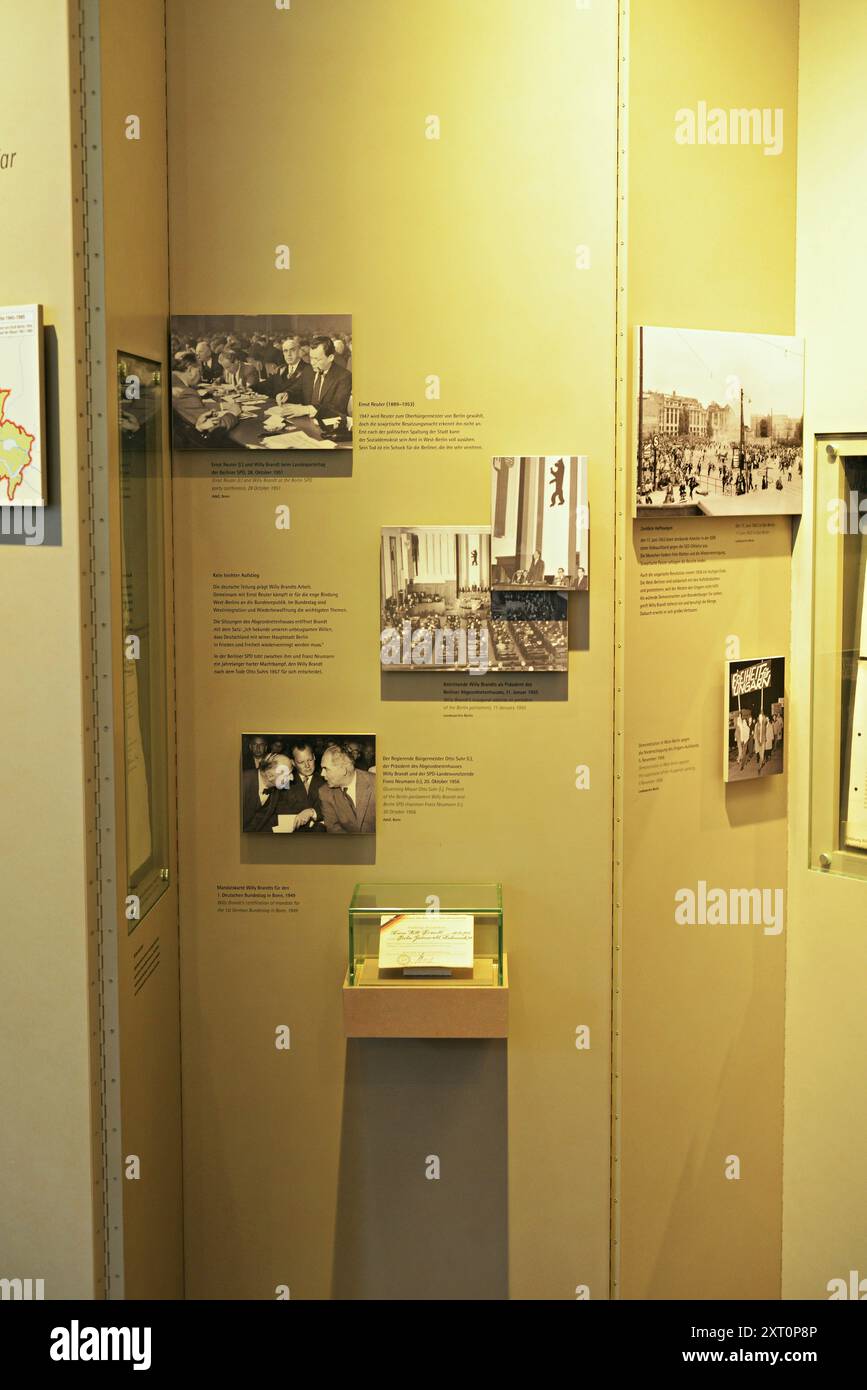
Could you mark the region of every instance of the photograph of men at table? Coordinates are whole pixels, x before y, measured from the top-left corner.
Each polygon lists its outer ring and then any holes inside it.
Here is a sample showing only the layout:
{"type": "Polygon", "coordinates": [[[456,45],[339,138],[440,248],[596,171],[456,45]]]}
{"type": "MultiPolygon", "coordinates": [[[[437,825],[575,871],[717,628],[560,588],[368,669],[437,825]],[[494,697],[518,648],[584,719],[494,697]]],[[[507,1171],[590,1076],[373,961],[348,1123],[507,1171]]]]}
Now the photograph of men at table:
{"type": "Polygon", "coordinates": [[[589,527],[587,458],[583,456],[538,456],[520,457],[500,456],[492,460],[492,588],[544,589],[549,586],[569,590],[589,588],[589,527]]]}
{"type": "Polygon", "coordinates": [[[246,833],[286,833],[375,834],[376,782],[376,739],[371,735],[251,734],[242,737],[242,830],[246,833]]]}
{"type": "Polygon", "coordinates": [[[184,351],[174,355],[171,377],[173,419],[173,444],[177,448],[217,447],[228,442],[228,432],[238,424],[239,415],[202,396],[197,389],[201,381],[200,361],[194,351],[184,351]]]}
{"type": "Polygon", "coordinates": [[[316,336],[309,343],[309,356],[306,361],[301,355],[302,345],[300,336],[294,335],[286,338],[282,344],[283,364],[275,373],[254,385],[253,390],[274,399],[276,404],[291,407],[285,414],[289,419],[304,415],[314,418],[325,418],[348,415],[352,386],[351,373],[338,362],[335,342],[328,336],[316,336]]]}
{"type": "Polygon", "coordinates": [[[348,449],[352,444],[352,316],[348,315],[199,316],[174,316],[171,339],[173,444],[176,449],[227,448],[348,449]]]}

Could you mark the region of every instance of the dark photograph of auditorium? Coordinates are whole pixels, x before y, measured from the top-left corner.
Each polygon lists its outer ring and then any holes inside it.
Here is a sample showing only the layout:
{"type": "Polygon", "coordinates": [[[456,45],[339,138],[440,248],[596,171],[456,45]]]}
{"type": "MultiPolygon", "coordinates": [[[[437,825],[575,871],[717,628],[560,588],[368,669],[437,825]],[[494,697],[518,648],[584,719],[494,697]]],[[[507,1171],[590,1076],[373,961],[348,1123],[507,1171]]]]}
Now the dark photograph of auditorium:
{"type": "Polygon", "coordinates": [[[374,834],[376,829],[376,740],[374,735],[255,733],[242,735],[241,760],[241,806],[242,828],[244,833],[359,834],[374,834]]]}
{"type": "Polygon", "coordinates": [[[261,316],[174,316],[171,322],[171,372],[172,440],[174,449],[323,450],[352,449],[352,316],[347,314],[303,315],[284,314],[261,316]]]}
{"type": "Polygon", "coordinates": [[[381,535],[381,604],[380,661],[383,669],[398,670],[446,669],[487,671],[490,651],[490,527],[429,527],[383,528],[381,535]]]}
{"type": "Polygon", "coordinates": [[[495,591],[491,595],[491,614],[490,623],[491,645],[490,670],[497,672],[566,672],[568,668],[568,599],[565,593],[550,591],[495,591]]]}
{"type": "Polygon", "coordinates": [[[589,587],[589,525],[587,457],[583,456],[541,456],[519,457],[499,456],[492,460],[492,572],[494,589],[542,589],[549,587],[580,591],[589,587]]]}

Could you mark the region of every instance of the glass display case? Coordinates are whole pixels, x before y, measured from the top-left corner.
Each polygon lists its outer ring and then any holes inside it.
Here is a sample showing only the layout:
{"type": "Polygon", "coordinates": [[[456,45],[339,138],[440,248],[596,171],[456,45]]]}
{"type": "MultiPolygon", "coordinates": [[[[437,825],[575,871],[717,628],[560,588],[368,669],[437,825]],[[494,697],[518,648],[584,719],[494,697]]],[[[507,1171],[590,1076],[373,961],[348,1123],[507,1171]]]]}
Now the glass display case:
{"type": "Polygon", "coordinates": [[[816,439],[813,625],[813,710],[812,714],[810,863],[812,868],[867,879],[867,612],[865,574],[867,567],[867,436],[816,439]]]}
{"type": "Polygon", "coordinates": [[[165,555],[164,524],[166,462],[162,445],[162,395],[160,363],[125,353],[118,355],[119,474],[122,574],[124,765],[126,817],[127,894],[139,898],[139,911],[126,925],[132,932],[168,887],[169,821],[168,802],[170,783],[167,737],[165,555]]]}
{"type": "Polygon", "coordinates": [[[349,987],[446,986],[502,987],[504,983],[502,890],[499,884],[438,884],[358,883],[349,905],[349,987]]]}

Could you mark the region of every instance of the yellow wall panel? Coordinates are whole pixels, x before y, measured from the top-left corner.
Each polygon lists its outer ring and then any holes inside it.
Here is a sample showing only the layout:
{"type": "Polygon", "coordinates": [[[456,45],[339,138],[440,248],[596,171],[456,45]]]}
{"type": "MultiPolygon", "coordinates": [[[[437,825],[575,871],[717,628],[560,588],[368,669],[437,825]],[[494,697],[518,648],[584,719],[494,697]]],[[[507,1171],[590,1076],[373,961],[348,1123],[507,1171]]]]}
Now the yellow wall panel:
{"type": "Polygon", "coordinates": [[[188,1294],[197,1297],[270,1297],[281,1282],[296,1296],[573,1298],[580,1283],[601,1299],[608,1294],[610,916],[611,843],[616,17],[614,7],[451,1],[429,10],[392,1],[256,8],[195,0],[168,11],[172,313],[352,312],[355,400],[423,400],[426,375],[442,375],[441,408],[482,412],[477,449],[455,454],[395,454],[356,447],[352,477],[290,480],[212,500],[207,463],[175,455],[182,960],[188,1294]],[[591,592],[574,596],[568,699],[453,707],[406,688],[382,698],[377,653],[380,526],[489,522],[491,456],[563,450],[590,456],[591,592]],[[509,1048],[489,1043],[351,1043],[341,1037],[340,987],[346,964],[346,909],[355,880],[503,881],[512,996],[509,1048]],[[383,758],[441,751],[472,758],[474,775],[462,811],[425,809],[379,823],[374,862],[304,865],[239,835],[237,779],[241,731],[299,727],[375,731],[383,758]],[[333,661],[324,679],[214,676],[209,615],[213,573],[231,570],[340,592],[333,661]],[[281,918],[215,913],[217,883],[279,883],[298,892],[299,913],[281,918]],[[422,1159],[441,1152],[444,1180],[425,1183],[422,1159]],[[293,1026],[292,1052],[274,1053],[274,1025],[293,1026]],[[292,504],[291,532],[274,530],[274,505],[292,504]],[[576,764],[591,764],[591,790],[575,790],[576,764]],[[290,245],[291,271],[274,269],[275,246],[290,245]],[[441,117],[441,140],[423,138],[428,115],[441,117]],[[590,1051],[575,1048],[578,1025],[591,1026],[590,1051]],[[576,269],[576,246],[590,247],[591,269],[576,269]],[[226,82],[226,50],[233,51],[237,80],[226,82]]]}
{"type": "Polygon", "coordinates": [[[70,111],[75,74],[70,65],[70,22],[66,0],[48,0],[38,6],[5,6],[3,17],[4,74],[0,102],[3,149],[16,152],[15,162],[0,174],[0,303],[42,303],[46,330],[46,449],[52,518],[44,546],[0,545],[4,658],[0,664],[0,699],[8,720],[0,764],[0,794],[7,822],[2,858],[3,969],[0,973],[0,1166],[4,1196],[0,1209],[0,1277],[42,1278],[46,1299],[91,1297],[96,1279],[93,1243],[87,926],[86,779],[93,776],[83,751],[81,567],[77,433],[72,129],[70,111]]]}
{"type": "MultiPolygon", "coordinates": [[[[619,1294],[627,1298],[771,1298],[779,1296],[785,932],[766,936],[761,926],[681,926],[675,922],[676,892],[704,883],[725,888],[786,887],[786,779],[725,787],[722,778],[724,662],[728,637],[738,635],[743,657],[788,653],[791,522],[667,517],[656,514],[625,524],[624,623],[622,907],[618,976],[621,1027],[616,1108],[621,1137],[615,1179],[619,1294]],[[642,596],[656,571],[651,541],[666,547],[676,595],[709,570],[718,571],[718,594],[692,614],[642,612],[642,596]],[[665,781],[650,791],[641,760],[662,740],[684,740],[685,751],[665,750],[665,781]],[[673,549],[701,538],[709,551],[699,562],[674,564],[673,549]],[[740,1159],[740,1179],[724,1176],[730,1154],[740,1159]]],[[[794,221],[798,7],[790,1],[683,6],[670,0],[632,0],[629,39],[627,313],[630,348],[625,424],[626,466],[632,472],[632,329],[641,324],[784,334],[794,329],[794,221]],[[778,156],[755,146],[680,145],[675,138],[678,111],[710,106],[783,110],[784,143],[778,156]]]]}
{"type": "MultiPolygon", "coordinates": [[[[788,947],[783,1236],[783,1293],[786,1298],[827,1298],[829,1280],[867,1274],[867,1220],[863,1202],[867,1133],[863,1101],[865,1041],[864,981],[867,970],[865,883],[808,869],[811,707],[808,697],[796,708],[797,740],[791,770],[790,827],[791,935],[788,947]]],[[[867,157],[860,134],[865,104],[860,72],[867,35],[867,12],[852,0],[830,6],[800,1],[797,327],[807,341],[806,451],[808,512],[798,541],[793,592],[793,674],[806,697],[811,682],[813,434],[867,433],[862,347],[867,300],[863,245],[864,179],[867,157]]],[[[825,766],[830,767],[838,753],[831,740],[832,713],[816,710],[825,766]]],[[[815,622],[824,624],[829,610],[824,593],[816,592],[815,622]]],[[[824,629],[821,646],[829,652],[839,639],[824,629]]]]}

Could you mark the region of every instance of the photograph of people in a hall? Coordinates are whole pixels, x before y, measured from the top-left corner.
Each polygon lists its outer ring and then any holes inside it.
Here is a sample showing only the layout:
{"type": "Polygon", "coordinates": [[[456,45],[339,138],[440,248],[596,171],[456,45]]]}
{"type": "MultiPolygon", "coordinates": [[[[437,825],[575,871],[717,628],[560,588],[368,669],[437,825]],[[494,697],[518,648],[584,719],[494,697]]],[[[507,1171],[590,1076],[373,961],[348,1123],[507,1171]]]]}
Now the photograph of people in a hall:
{"type": "Polygon", "coordinates": [[[782,773],[784,768],[785,680],[785,657],[763,658],[726,662],[726,720],[724,758],[724,778],[726,782],[755,779],[782,773]]]}
{"type": "Polygon", "coordinates": [[[540,589],[550,586],[570,590],[589,588],[589,529],[587,457],[583,456],[547,456],[513,457],[494,457],[492,465],[492,555],[493,587],[540,589]]]}
{"type": "Polygon", "coordinates": [[[488,671],[490,663],[490,527],[429,526],[421,527],[383,528],[381,535],[381,569],[380,660],[383,669],[398,670],[444,669],[488,671]]]}
{"type": "Polygon", "coordinates": [[[568,671],[568,594],[551,590],[493,590],[491,596],[491,671],[514,672],[568,671]]]}
{"type": "Polygon", "coordinates": [[[376,829],[376,740],[374,735],[255,733],[242,735],[241,803],[243,832],[250,833],[374,834],[376,829]]]}
{"type": "Polygon", "coordinates": [[[635,343],[636,411],[636,516],[651,508],[679,510],[688,515],[800,514],[802,510],[804,377],[804,345],[802,339],[772,335],[639,326],[635,343]]]}
{"type": "Polygon", "coordinates": [[[351,449],[352,440],[352,317],[346,314],[312,315],[231,316],[179,315],[171,318],[171,365],[172,437],[174,449],[351,449]]]}

